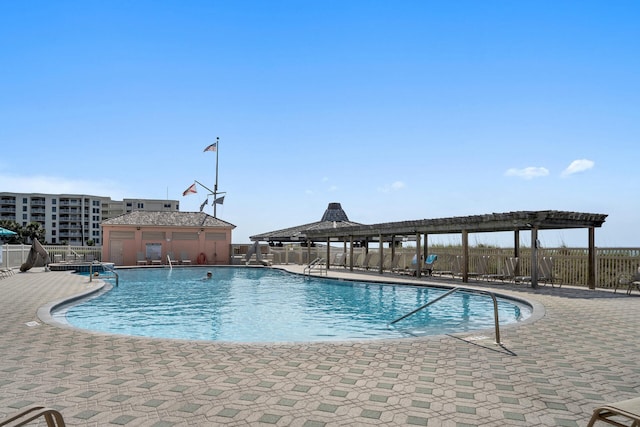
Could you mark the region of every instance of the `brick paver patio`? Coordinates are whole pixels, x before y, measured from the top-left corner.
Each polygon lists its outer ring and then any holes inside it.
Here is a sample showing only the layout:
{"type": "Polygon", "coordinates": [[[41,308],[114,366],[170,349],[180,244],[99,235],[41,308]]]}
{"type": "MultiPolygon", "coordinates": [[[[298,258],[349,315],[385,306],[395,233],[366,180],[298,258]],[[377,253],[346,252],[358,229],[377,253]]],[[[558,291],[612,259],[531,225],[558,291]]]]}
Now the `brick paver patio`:
{"type": "MultiPolygon", "coordinates": [[[[509,426],[585,426],[595,406],[640,395],[640,297],[570,287],[533,289],[514,285],[474,283],[470,284],[525,298],[545,307],[537,312],[539,319],[515,327],[501,328],[503,347],[494,345],[492,333],[466,335],[365,342],[256,345],[121,337],[63,328],[43,322],[44,306],[98,286],[99,282],[89,283],[87,277],[37,269],[0,280],[0,420],[33,405],[46,405],[61,411],[68,426],[155,426],[222,425],[331,426],[348,425],[509,426]]],[[[351,275],[342,270],[329,275],[351,275]]]]}

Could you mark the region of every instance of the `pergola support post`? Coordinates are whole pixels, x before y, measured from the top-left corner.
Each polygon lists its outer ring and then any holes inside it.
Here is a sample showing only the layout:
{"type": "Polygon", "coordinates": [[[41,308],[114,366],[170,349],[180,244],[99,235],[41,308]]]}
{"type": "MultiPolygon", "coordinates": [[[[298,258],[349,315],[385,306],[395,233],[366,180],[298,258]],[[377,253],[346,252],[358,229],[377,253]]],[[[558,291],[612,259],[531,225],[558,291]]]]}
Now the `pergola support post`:
{"type": "MultiPolygon", "coordinates": [[[[512,255],[516,258],[519,258],[520,254],[520,231],[521,230],[517,229],[514,232],[514,255],[512,255]]],[[[517,263],[514,273],[517,276],[521,275],[520,274],[520,263],[517,263]]]]}
{"type": "Polygon", "coordinates": [[[393,263],[396,255],[395,254],[395,235],[392,235],[391,238],[391,244],[390,242],[391,248],[391,261],[390,265],[393,266],[393,263]]]}
{"type": "Polygon", "coordinates": [[[330,268],[331,263],[330,256],[330,237],[327,237],[326,243],[327,247],[326,252],[326,266],[327,272],[330,268]]]}
{"type": "Polygon", "coordinates": [[[351,235],[349,236],[350,244],[350,248],[349,265],[350,271],[353,271],[354,265],[354,258],[353,260],[354,254],[353,235],[351,235]]]}
{"type": "Polygon", "coordinates": [[[420,240],[421,235],[418,231],[416,234],[416,278],[420,278],[421,276],[421,269],[422,265],[421,256],[421,238],[420,240]]]}
{"type": "Polygon", "coordinates": [[[429,254],[428,243],[428,234],[425,232],[423,236],[423,252],[424,256],[423,256],[425,263],[429,254]]]}
{"type": "Polygon", "coordinates": [[[383,247],[384,249],[383,235],[379,233],[379,274],[383,274],[384,254],[384,252],[383,247]]]}
{"type": "Polygon", "coordinates": [[[464,229],[462,232],[462,248],[463,252],[462,275],[462,279],[464,283],[468,283],[469,279],[469,257],[468,234],[468,230],[464,229]]]}
{"type": "Polygon", "coordinates": [[[531,288],[538,288],[538,249],[539,245],[538,238],[538,229],[534,226],[531,230],[531,288]]]}
{"type": "Polygon", "coordinates": [[[596,261],[595,238],[595,227],[589,227],[588,230],[588,288],[591,289],[596,289],[596,261]]]}

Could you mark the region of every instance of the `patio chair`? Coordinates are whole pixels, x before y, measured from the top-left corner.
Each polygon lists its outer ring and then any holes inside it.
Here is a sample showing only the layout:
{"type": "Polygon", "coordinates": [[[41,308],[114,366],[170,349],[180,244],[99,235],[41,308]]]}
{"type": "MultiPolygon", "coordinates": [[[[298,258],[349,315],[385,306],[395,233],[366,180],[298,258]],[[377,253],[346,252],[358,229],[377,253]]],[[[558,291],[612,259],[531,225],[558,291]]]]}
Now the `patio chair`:
{"type": "Polygon", "coordinates": [[[136,265],[147,265],[147,260],[143,252],[137,252],[137,256],[136,265]]]}
{"type": "Polygon", "coordinates": [[[627,290],[626,294],[631,296],[634,286],[640,293],[640,268],[639,266],[634,274],[630,274],[624,273],[618,276],[618,277],[614,291],[615,294],[617,292],[617,288],[621,285],[623,286],[627,286],[627,290]]]}
{"type": "Polygon", "coordinates": [[[625,426],[636,427],[640,426],[640,397],[622,401],[595,408],[587,427],[593,427],[596,421],[601,421],[610,425],[625,427],[625,426]],[[630,420],[632,424],[627,424],[630,420]],[[625,420],[627,423],[623,424],[625,420]]]}
{"type": "Polygon", "coordinates": [[[191,260],[188,255],[185,251],[181,251],[181,256],[180,260],[181,264],[185,265],[189,265],[192,263],[191,260]]]}
{"type": "Polygon", "coordinates": [[[0,278],[10,277],[11,276],[15,274],[13,270],[9,268],[1,268],[0,271],[0,278]]]}
{"type": "Polygon", "coordinates": [[[54,409],[41,406],[34,406],[27,409],[18,414],[7,419],[0,420],[0,426],[20,426],[28,424],[43,417],[48,427],[65,427],[65,422],[61,413],[54,409]]]}

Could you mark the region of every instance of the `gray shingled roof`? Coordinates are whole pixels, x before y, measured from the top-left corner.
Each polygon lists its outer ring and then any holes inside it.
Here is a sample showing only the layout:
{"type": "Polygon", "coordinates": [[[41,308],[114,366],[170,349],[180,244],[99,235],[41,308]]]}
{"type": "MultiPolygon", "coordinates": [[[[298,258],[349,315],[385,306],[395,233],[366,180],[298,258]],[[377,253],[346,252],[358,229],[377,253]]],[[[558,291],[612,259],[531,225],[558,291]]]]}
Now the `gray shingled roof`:
{"type": "Polygon", "coordinates": [[[123,225],[146,226],[161,226],[174,227],[178,226],[187,227],[228,227],[235,228],[235,225],[229,223],[202,212],[188,212],[166,211],[159,212],[145,211],[134,211],[103,221],[101,225],[123,225]]]}

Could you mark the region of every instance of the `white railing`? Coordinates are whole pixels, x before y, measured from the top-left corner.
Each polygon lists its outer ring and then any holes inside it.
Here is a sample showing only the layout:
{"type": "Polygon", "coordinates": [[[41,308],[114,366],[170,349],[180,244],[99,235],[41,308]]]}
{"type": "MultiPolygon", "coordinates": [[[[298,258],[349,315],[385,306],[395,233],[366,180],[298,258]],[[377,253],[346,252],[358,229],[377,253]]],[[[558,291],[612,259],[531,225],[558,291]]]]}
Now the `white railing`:
{"type": "MultiPolygon", "coordinates": [[[[49,254],[51,263],[62,262],[75,262],[96,260],[100,262],[102,247],[100,246],[55,245],[42,245],[49,254]]],[[[19,268],[27,259],[31,246],[30,244],[5,244],[1,246],[2,254],[2,258],[1,266],[5,268],[19,268]]],[[[42,260],[38,259],[35,266],[42,266],[42,260]]]]}
{"type": "MultiPolygon", "coordinates": [[[[316,258],[324,258],[329,269],[350,268],[350,248],[346,252],[346,259],[337,264],[338,255],[345,253],[343,246],[331,246],[328,255],[326,246],[320,244],[310,248],[293,244],[279,247],[260,244],[263,259],[267,259],[273,264],[288,264],[307,265],[316,258]]],[[[640,265],[640,248],[596,248],[596,288],[614,288],[620,275],[633,273],[640,265]]],[[[558,283],[582,286],[586,287],[588,276],[588,252],[586,248],[539,248],[539,256],[554,257],[554,275],[558,283]]],[[[102,260],[102,246],[52,245],[43,245],[48,252],[52,262],[102,260]]],[[[489,256],[488,274],[496,274],[500,272],[506,259],[513,256],[513,248],[498,248],[470,247],[469,252],[469,272],[478,271],[478,261],[483,256],[489,256]]],[[[5,244],[1,246],[2,256],[0,266],[4,268],[19,268],[26,260],[32,245],[13,245],[5,244]]],[[[396,271],[411,269],[411,263],[416,251],[413,247],[396,248],[395,253],[399,258],[397,264],[392,264],[390,248],[384,247],[383,252],[383,270],[388,271],[392,269],[396,271]]],[[[429,253],[438,254],[438,259],[434,265],[434,272],[450,270],[455,257],[462,254],[462,247],[450,246],[429,246],[429,253]]],[[[518,276],[530,276],[531,258],[531,249],[520,247],[518,276]]],[[[227,262],[233,265],[233,260],[242,257],[251,244],[233,244],[231,248],[232,258],[227,262]]],[[[368,266],[370,272],[379,271],[379,248],[370,248],[369,252],[375,253],[368,266]]],[[[365,248],[353,248],[353,267],[361,265],[365,252],[365,248]]]]}
{"type": "MultiPolygon", "coordinates": [[[[349,268],[351,264],[349,247],[346,251],[346,261],[338,262],[339,254],[345,253],[344,246],[331,246],[327,259],[327,246],[319,245],[309,248],[296,244],[280,246],[261,245],[262,250],[271,256],[274,264],[288,264],[307,265],[316,258],[325,258],[330,269],[349,268]]],[[[619,275],[633,273],[640,265],[640,248],[596,248],[596,288],[615,288],[619,275]]],[[[586,287],[588,280],[588,250],[584,248],[543,248],[538,250],[538,257],[553,257],[555,282],[586,287]]],[[[478,271],[480,257],[489,256],[488,275],[501,273],[506,259],[514,255],[514,248],[469,247],[469,272],[478,271]]],[[[409,270],[416,267],[411,265],[415,252],[415,247],[403,247],[395,248],[395,253],[398,258],[397,264],[392,264],[390,247],[383,247],[383,271],[396,271],[409,270]]],[[[451,271],[455,257],[462,254],[462,248],[458,246],[430,246],[428,252],[439,256],[434,265],[434,272],[443,271],[451,271]]],[[[519,276],[531,276],[531,248],[519,247],[519,276]]],[[[379,248],[369,248],[373,255],[367,269],[372,272],[379,271],[379,248]]],[[[365,258],[365,248],[353,248],[353,267],[358,268],[365,258]]],[[[244,247],[250,245],[232,245],[232,252],[240,256],[244,247]]]]}

